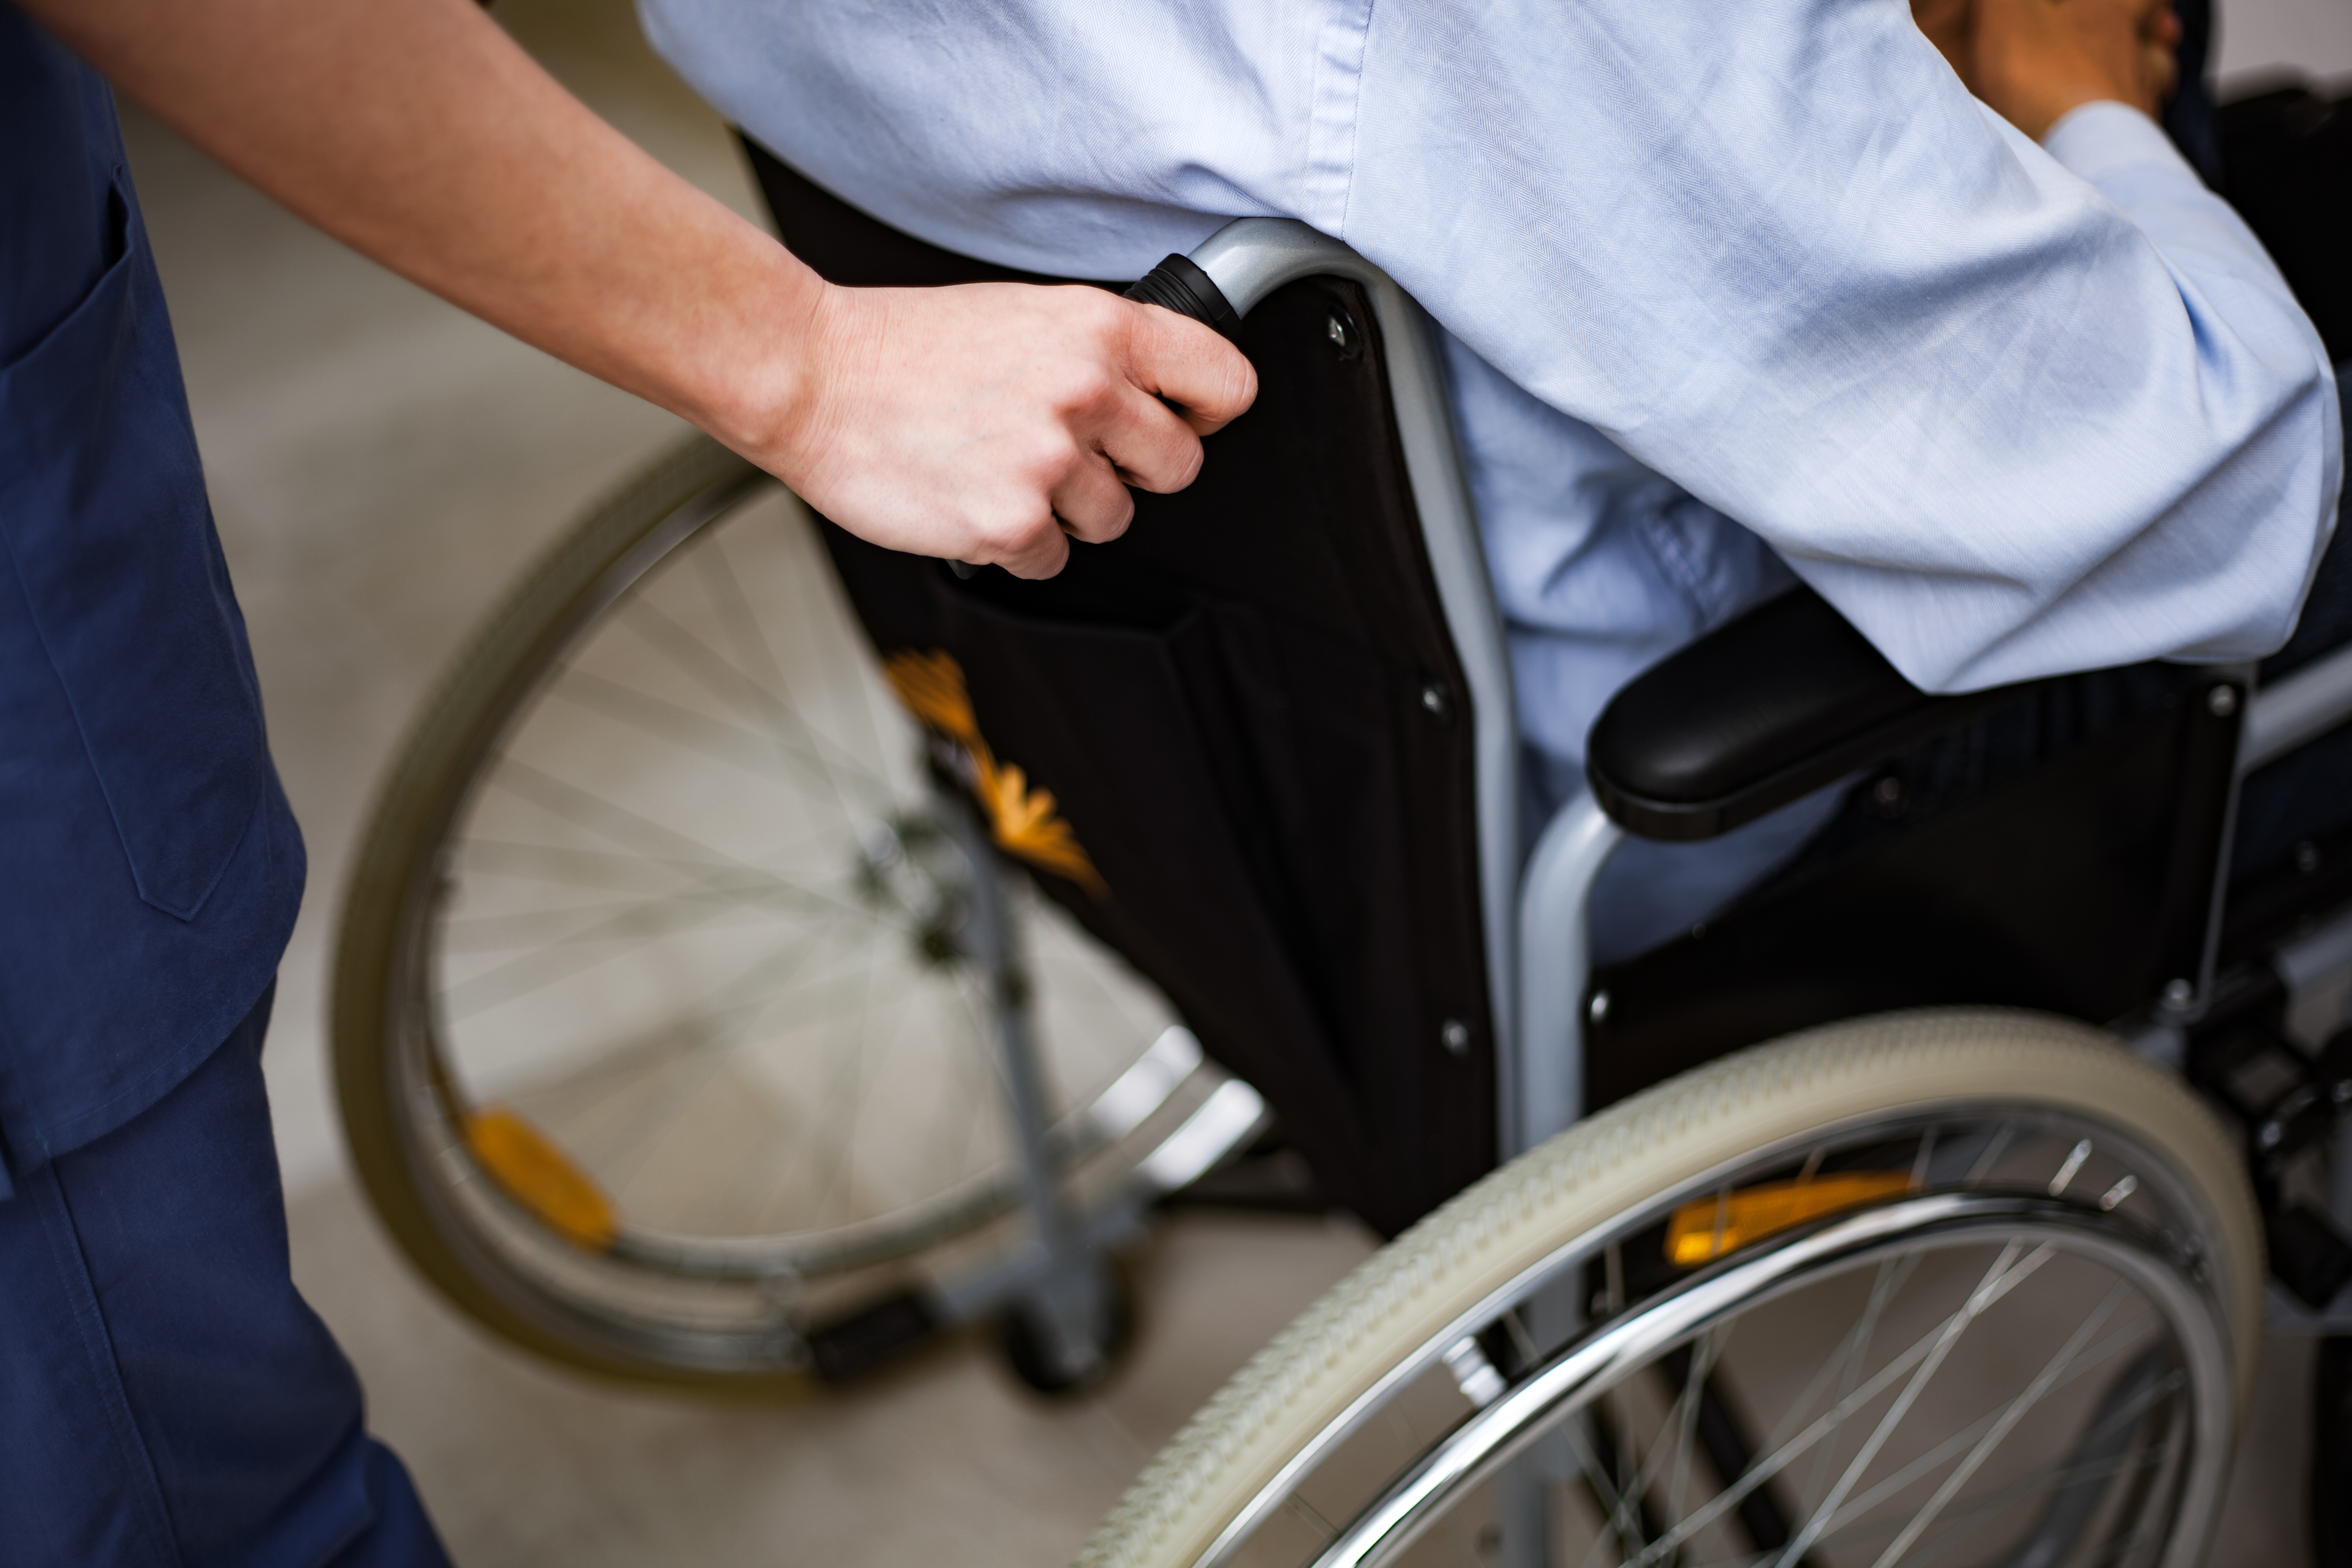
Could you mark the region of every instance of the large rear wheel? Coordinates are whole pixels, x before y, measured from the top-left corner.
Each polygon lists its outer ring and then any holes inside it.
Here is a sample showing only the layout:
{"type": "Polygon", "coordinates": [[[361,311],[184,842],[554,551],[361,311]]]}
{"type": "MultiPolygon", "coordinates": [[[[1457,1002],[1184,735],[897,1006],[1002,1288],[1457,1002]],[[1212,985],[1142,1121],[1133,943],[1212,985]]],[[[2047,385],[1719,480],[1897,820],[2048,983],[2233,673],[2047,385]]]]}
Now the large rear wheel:
{"type": "Polygon", "coordinates": [[[824,1324],[853,1325],[837,1346],[850,1363],[923,1331],[947,1280],[981,1274],[1028,1226],[1002,1051],[1006,996],[1016,995],[1042,1077],[1043,1132],[1068,1207],[1119,1184],[1221,1082],[1160,999],[957,820],[925,738],[884,680],[804,510],[751,464],[698,437],[581,522],[499,611],[418,722],[376,806],[344,907],[333,1022],[344,1124],[369,1194],[406,1254],[460,1307],[508,1337],[568,1362],[639,1377],[742,1385],[798,1378],[824,1324]],[[1000,911],[1019,984],[974,948],[982,907],[1000,911]]]}
{"type": "Polygon", "coordinates": [[[2210,1531],[2260,1329],[2260,1232],[2237,1155],[2190,1094],[2095,1030],[2039,1016],[1970,1010],[1866,1018],[1741,1053],[1612,1107],[1496,1173],[1370,1260],[1238,1374],[1147,1472],[1085,1551],[1085,1564],[1191,1568],[1210,1564],[2192,1564],[2210,1531]]]}

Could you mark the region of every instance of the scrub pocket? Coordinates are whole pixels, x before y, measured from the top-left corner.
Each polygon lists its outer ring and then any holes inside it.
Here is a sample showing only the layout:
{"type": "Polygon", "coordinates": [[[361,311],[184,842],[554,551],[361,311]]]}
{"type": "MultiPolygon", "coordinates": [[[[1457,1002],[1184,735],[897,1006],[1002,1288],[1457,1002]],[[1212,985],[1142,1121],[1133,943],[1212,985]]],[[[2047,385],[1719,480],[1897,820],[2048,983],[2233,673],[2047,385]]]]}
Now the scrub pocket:
{"type": "Polygon", "coordinates": [[[183,921],[194,921],[257,812],[267,765],[260,707],[245,637],[215,531],[162,292],[136,207],[118,170],[111,205],[113,261],[81,302],[30,350],[0,369],[0,536],[40,642],[67,698],[142,900],[183,921]]]}

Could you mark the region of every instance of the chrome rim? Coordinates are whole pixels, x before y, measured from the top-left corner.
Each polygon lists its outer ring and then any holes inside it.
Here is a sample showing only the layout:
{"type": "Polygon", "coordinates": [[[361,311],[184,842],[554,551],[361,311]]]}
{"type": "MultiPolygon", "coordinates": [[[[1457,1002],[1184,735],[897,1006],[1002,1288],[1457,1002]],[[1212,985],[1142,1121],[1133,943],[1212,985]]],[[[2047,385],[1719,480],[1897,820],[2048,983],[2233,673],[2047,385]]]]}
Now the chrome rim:
{"type": "Polygon", "coordinates": [[[2232,1393],[2225,1317],[2203,1279],[2204,1221],[2168,1167],[2110,1127],[2044,1112],[1982,1106],[1873,1120],[1742,1157],[1560,1250],[1449,1327],[1366,1393],[1264,1489],[1202,1560],[1213,1563],[1610,1565],[1808,1563],[1821,1565],[2189,1563],[2201,1550],[2220,1487],[2232,1393]],[[1663,1251],[1673,1216],[1734,1214],[1742,1199],[1864,1175],[1898,1193],[1793,1224],[1692,1268],[1673,1266],[1663,1251]]]}

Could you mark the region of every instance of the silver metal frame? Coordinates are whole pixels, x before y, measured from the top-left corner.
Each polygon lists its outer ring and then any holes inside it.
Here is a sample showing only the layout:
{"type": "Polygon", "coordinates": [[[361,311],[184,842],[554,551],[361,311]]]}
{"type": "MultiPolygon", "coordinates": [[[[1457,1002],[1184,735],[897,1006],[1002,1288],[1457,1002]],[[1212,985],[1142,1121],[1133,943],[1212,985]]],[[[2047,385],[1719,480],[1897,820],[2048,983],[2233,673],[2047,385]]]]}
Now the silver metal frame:
{"type": "MultiPolygon", "coordinates": [[[[2271,687],[2253,689],[2240,733],[2236,782],[2352,720],[2352,646],[2305,667],[2271,687]]],[[[2311,991],[2338,979],[2352,962],[2352,913],[2343,913],[2323,927],[2290,941],[2272,955],[2272,965],[2287,989],[2291,1013],[2311,991]]],[[[2311,1310],[2272,1281],[2267,1291],[2266,1326],[2272,1332],[2291,1335],[2340,1335],[2352,1332],[2352,1287],[2347,1287],[2325,1310],[2311,1310]]],[[[2340,1121],[2329,1156],[2332,1169],[2327,1207],[2339,1228],[2352,1231],[2352,1117],[2340,1121]]],[[[2232,833],[2238,792],[2231,794],[2232,833]]]]}
{"type": "Polygon", "coordinates": [[[1522,845],[1518,821],[1517,733],[1508,654],[1458,448],[1433,322],[1391,279],[1342,243],[1292,219],[1250,218],[1226,225],[1191,255],[1243,316],[1274,290],[1301,278],[1330,275],[1365,287],[1381,341],[1409,480],[1442,605],[1467,684],[1473,721],[1481,901],[1496,1059],[1502,1065],[1506,1100],[1513,1100],[1517,1049],[1515,915],[1522,845]]]}
{"type": "Polygon", "coordinates": [[[1244,315],[1276,289],[1304,277],[1330,275],[1365,287],[1382,342],[1408,476],[1440,599],[1467,685],[1474,726],[1480,892],[1498,1082],[1500,1146],[1507,1159],[1572,1122],[1580,1111],[1582,933],[1586,893],[1619,830],[1601,817],[1580,837],[1555,822],[1524,869],[1518,778],[1519,742],[1507,647],[1456,441],[1435,326],[1389,276],[1343,244],[1294,219],[1250,218],[1226,225],[1191,254],[1238,314],[1244,315]],[[1571,952],[1575,974],[1564,976],[1548,956],[1571,952]],[[1544,849],[1561,833],[1581,848],[1577,852],[1544,849]],[[1531,935],[1544,940],[1529,963],[1531,935]]]}
{"type": "Polygon", "coordinates": [[[2238,771],[2242,776],[2274,761],[2329,730],[2352,720],[2352,647],[2347,647],[2254,693],[2241,734],[2238,771]]]}
{"type": "Polygon", "coordinates": [[[1590,898],[1600,872],[1626,835],[1589,792],[1581,792],[1557,813],[1540,836],[1524,873],[1519,900],[1519,1037],[1526,1043],[1510,1080],[1519,1092],[1503,1107],[1505,1157],[1526,1152],[1572,1125],[1583,1113],[1585,994],[1590,970],[1590,898]]]}

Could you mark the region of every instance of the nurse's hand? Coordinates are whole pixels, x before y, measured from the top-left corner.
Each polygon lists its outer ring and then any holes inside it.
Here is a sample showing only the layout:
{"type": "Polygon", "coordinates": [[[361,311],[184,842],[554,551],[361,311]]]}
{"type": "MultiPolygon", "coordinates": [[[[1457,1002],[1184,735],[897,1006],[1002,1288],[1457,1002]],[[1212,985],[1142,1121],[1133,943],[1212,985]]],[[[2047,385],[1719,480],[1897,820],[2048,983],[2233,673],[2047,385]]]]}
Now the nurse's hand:
{"type": "Polygon", "coordinates": [[[2178,84],[2177,49],[2182,32],[2168,0],[1914,0],[1914,16],[1974,94],[2028,135],[2040,141],[2063,116],[2091,101],[2117,100],[2155,117],[2178,84]]]}
{"type": "Polygon", "coordinates": [[[1095,543],[1121,535],[1135,512],[1129,487],[1167,493],[1190,484],[1203,460],[1200,437],[1245,411],[1256,393],[1248,361],[1216,331],[1169,311],[1091,288],[992,283],[932,289],[825,289],[807,322],[805,367],[772,428],[722,433],[722,437],[785,479],[810,504],[853,531],[888,547],[977,563],[995,563],[1022,577],[1050,577],[1066,562],[1070,537],[1095,543]]]}

